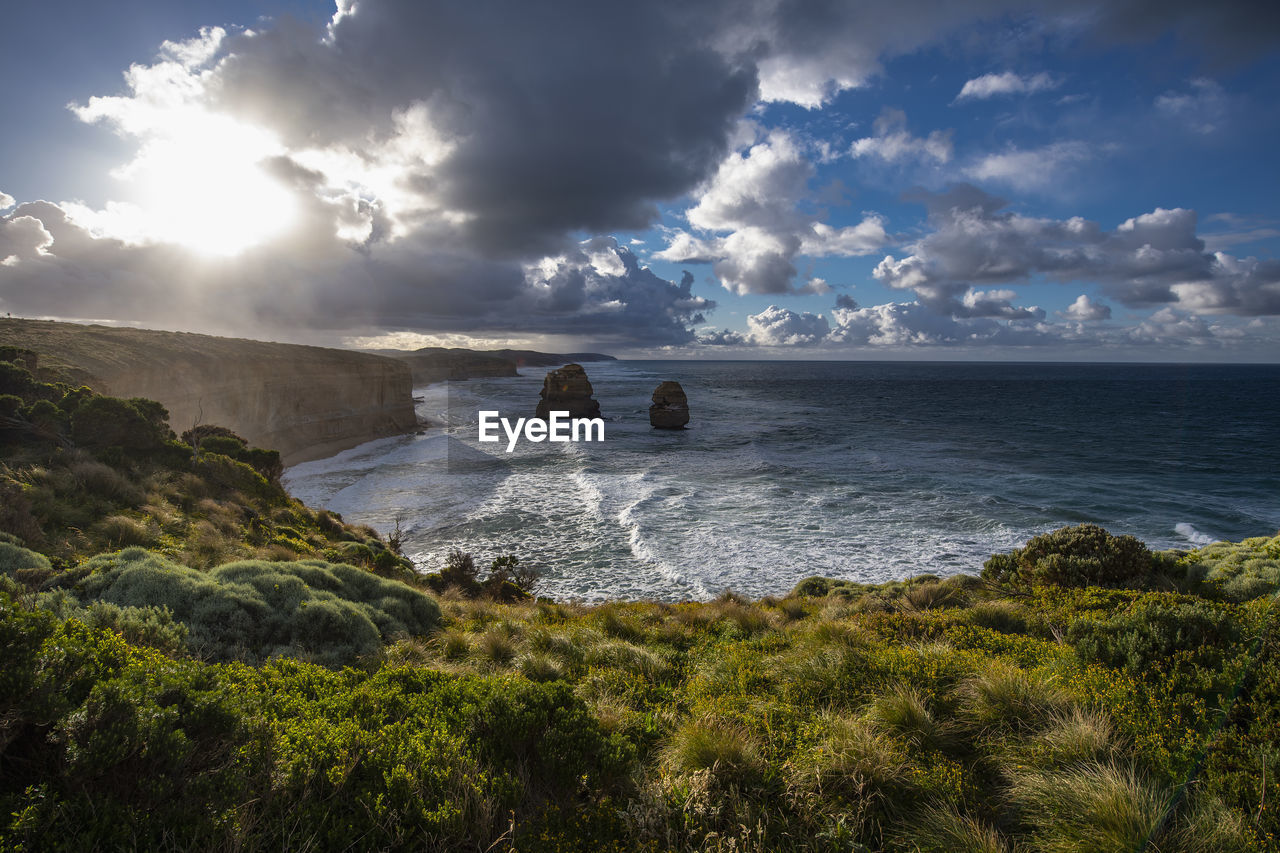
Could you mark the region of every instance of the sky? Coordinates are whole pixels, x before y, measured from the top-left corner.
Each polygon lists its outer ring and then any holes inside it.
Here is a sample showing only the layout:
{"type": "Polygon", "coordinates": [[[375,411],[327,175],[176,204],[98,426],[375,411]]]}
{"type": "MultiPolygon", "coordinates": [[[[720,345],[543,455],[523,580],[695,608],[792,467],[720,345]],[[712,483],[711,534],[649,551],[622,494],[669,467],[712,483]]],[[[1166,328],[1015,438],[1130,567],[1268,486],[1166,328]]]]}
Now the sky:
{"type": "Polygon", "coordinates": [[[640,3],[395,0],[227,0],[86,2],[47,0],[0,11],[0,54],[8,67],[0,92],[0,312],[343,346],[596,349],[628,357],[1280,362],[1280,5],[1192,0],[866,0],[656,0],[640,3]]]}

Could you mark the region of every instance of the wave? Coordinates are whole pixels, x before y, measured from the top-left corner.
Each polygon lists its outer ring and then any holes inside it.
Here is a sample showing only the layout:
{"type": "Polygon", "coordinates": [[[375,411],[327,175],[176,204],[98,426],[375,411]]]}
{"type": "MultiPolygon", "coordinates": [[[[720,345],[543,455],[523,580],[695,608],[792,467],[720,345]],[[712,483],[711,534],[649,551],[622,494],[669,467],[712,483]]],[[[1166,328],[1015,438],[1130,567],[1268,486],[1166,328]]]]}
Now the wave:
{"type": "Polygon", "coordinates": [[[1175,525],[1174,529],[1176,533],[1184,538],[1190,543],[1198,547],[1202,547],[1221,540],[1203,533],[1198,530],[1190,523],[1183,522],[1175,525]]]}

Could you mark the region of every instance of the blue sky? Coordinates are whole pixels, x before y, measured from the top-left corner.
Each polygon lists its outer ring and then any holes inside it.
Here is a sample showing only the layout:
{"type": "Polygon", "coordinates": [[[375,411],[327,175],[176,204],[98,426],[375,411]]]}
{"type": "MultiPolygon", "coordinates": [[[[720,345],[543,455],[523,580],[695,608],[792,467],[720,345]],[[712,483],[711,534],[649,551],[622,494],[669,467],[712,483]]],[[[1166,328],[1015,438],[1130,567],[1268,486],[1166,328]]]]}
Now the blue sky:
{"type": "Polygon", "coordinates": [[[667,357],[1174,360],[1280,361],[1280,161],[1273,148],[1280,129],[1280,17],[1271,4],[1075,0],[1070,3],[778,0],[604,8],[592,3],[492,4],[368,0],[167,4],[140,0],[109,5],[56,2],[5,9],[0,52],[14,69],[0,95],[0,309],[20,315],[85,319],[333,344],[596,347],[626,355],[667,357]]]}

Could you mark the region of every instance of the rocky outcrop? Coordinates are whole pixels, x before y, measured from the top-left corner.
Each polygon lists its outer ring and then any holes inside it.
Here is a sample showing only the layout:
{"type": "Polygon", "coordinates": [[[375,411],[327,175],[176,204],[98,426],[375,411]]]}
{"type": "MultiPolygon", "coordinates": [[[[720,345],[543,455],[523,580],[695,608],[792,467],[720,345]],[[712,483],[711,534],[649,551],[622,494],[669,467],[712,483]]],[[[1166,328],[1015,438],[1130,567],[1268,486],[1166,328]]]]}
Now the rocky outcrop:
{"type": "Polygon", "coordinates": [[[653,427],[663,429],[682,429],[690,421],[687,396],[681,385],[674,381],[664,381],[653,392],[649,415],[650,422],[653,427]]]}
{"type": "Polygon", "coordinates": [[[26,320],[0,319],[0,344],[22,346],[41,353],[41,374],[88,385],[103,394],[156,399],[169,410],[171,427],[179,434],[198,423],[226,426],[256,446],[279,450],[286,465],[327,456],[369,440],[414,430],[418,423],[413,409],[411,373],[408,365],[390,358],[342,350],[183,333],[26,320]]]}
{"type": "Polygon", "coordinates": [[[549,371],[545,378],[535,416],[540,419],[547,419],[552,411],[567,411],[572,418],[596,418],[601,416],[599,403],[592,398],[593,389],[582,366],[574,362],[556,370],[549,371]]]}

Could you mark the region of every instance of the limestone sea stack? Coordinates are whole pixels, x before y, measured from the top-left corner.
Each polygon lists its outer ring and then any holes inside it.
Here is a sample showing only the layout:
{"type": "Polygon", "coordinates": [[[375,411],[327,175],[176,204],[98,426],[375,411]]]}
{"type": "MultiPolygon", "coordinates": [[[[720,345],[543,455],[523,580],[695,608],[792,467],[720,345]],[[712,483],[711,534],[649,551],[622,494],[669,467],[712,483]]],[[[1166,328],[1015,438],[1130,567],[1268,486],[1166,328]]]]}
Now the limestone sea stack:
{"type": "Polygon", "coordinates": [[[664,381],[653,392],[649,415],[651,426],[661,429],[682,429],[689,421],[689,410],[687,397],[681,385],[674,381],[664,381]]]}
{"type": "Polygon", "coordinates": [[[582,366],[576,363],[572,363],[551,371],[546,375],[536,411],[536,418],[546,420],[553,411],[567,411],[570,418],[597,418],[601,416],[599,403],[592,398],[593,389],[582,366]]]}

